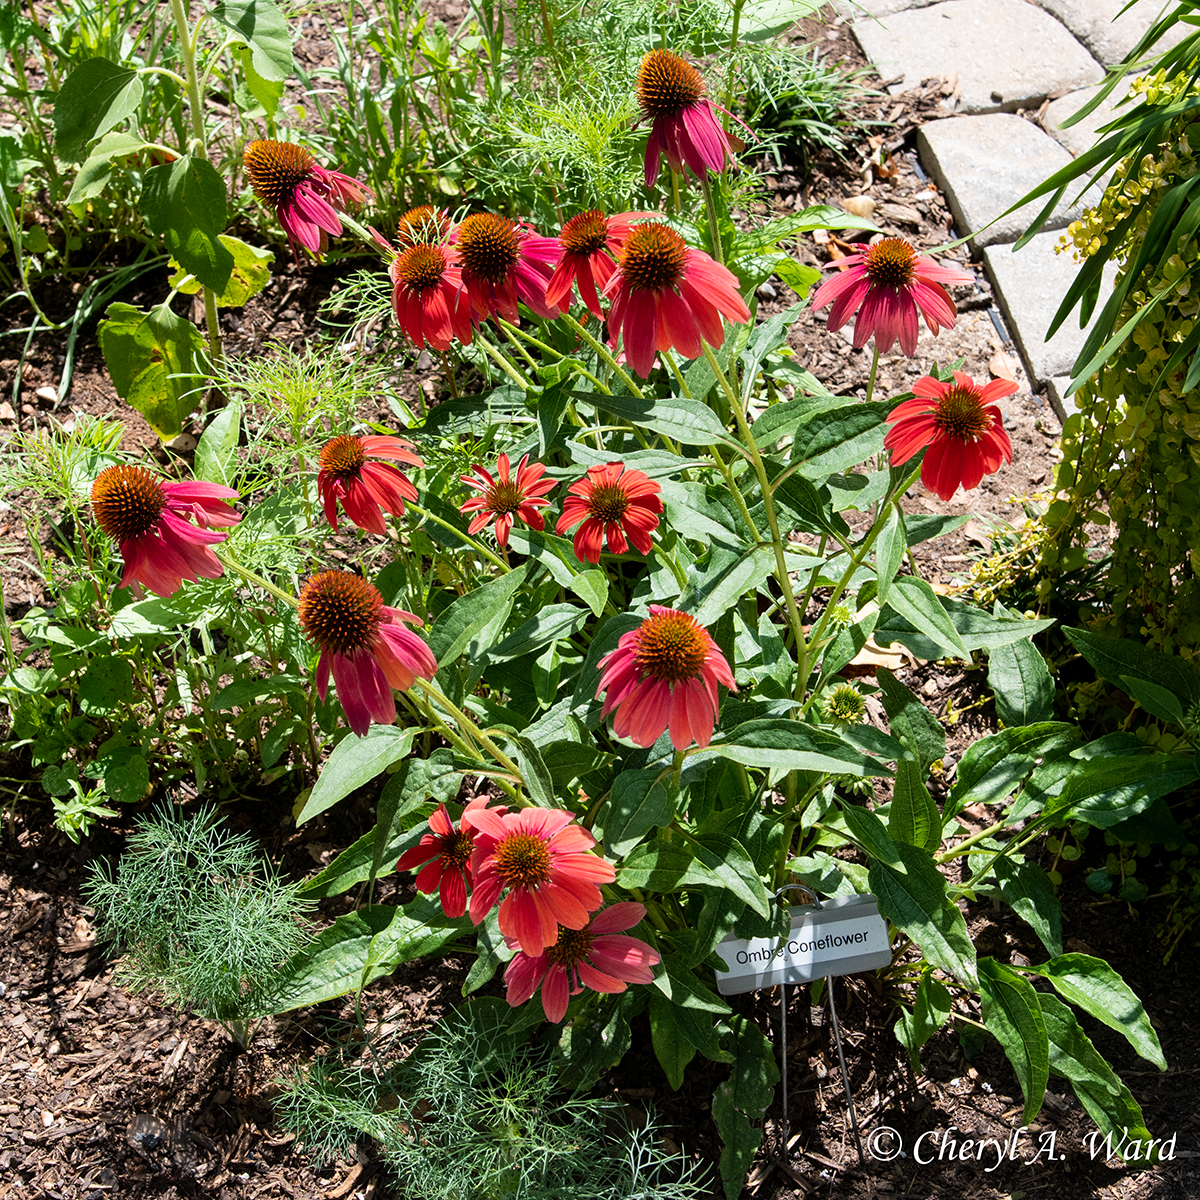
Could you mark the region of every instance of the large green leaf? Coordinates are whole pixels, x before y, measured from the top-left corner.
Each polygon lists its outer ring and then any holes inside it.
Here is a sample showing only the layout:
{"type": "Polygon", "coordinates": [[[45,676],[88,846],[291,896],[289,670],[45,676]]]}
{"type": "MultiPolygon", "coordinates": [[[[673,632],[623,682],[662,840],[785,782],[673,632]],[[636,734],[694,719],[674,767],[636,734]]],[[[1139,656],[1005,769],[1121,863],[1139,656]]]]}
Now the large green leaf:
{"type": "Polygon", "coordinates": [[[524,564],[514,570],[498,577],[454,601],[438,618],[429,631],[427,640],[441,670],[451,664],[470,647],[475,638],[503,611],[507,611],[517,590],[524,581],[528,571],[528,564],[524,564]]]}
{"type": "Polygon", "coordinates": [[[800,473],[811,480],[821,479],[864,462],[873,455],[882,451],[886,427],[886,417],[894,406],[891,402],[874,402],[870,404],[857,403],[840,408],[817,413],[795,432],[790,461],[799,464],[800,473]]]}
{"type": "Polygon", "coordinates": [[[889,507],[875,544],[876,570],[878,582],[877,603],[881,606],[885,603],[893,581],[903,561],[906,545],[906,536],[903,516],[898,505],[893,502],[889,507]]]}
{"type": "Polygon", "coordinates": [[[761,1143],[762,1130],[750,1122],[760,1120],[771,1101],[779,1074],[772,1042],[752,1020],[740,1015],[733,1015],[728,1022],[733,1033],[735,1058],[730,1078],[718,1086],[713,1096],[712,1113],[723,1143],[720,1166],[726,1200],[736,1200],[741,1194],[745,1178],[761,1143]]]}
{"type": "Polygon", "coordinates": [[[903,1010],[893,1029],[898,1040],[907,1050],[914,1075],[920,1073],[919,1049],[945,1024],[950,1015],[952,1002],[948,989],[934,977],[932,971],[926,969],[916,990],[913,1009],[909,1011],[903,1010]]]}
{"type": "Polygon", "coordinates": [[[619,859],[634,847],[652,828],[669,826],[674,818],[678,792],[669,767],[653,767],[640,770],[625,770],[613,780],[609,797],[597,816],[597,824],[603,831],[603,838],[607,853],[619,859]]]}
{"type": "MultiPolygon", "coordinates": [[[[897,578],[888,594],[888,606],[908,622],[925,638],[938,649],[938,656],[953,656],[969,660],[970,652],[941,604],[941,599],[928,583],[918,576],[908,575],[897,578]]],[[[879,628],[877,624],[877,641],[879,628]]]]}
{"type": "Polygon", "coordinates": [[[752,767],[885,776],[891,772],[875,759],[856,750],[836,735],[789,719],[767,718],[743,723],[732,730],[721,744],[715,743],[697,757],[720,756],[752,767]]]}
{"type": "Polygon", "coordinates": [[[1061,905],[1052,883],[1044,870],[1036,864],[1028,862],[1016,862],[1007,856],[998,856],[992,863],[990,868],[997,878],[1003,898],[1024,921],[1032,928],[1051,955],[1062,955],[1061,905]]]}
{"type": "MultiPolygon", "coordinates": [[[[938,601],[967,651],[990,650],[1013,641],[1026,640],[1056,624],[1053,619],[1031,621],[1021,617],[997,618],[974,606],[939,595],[938,601]]],[[[881,646],[899,641],[920,658],[935,659],[943,653],[940,642],[929,637],[889,603],[881,610],[875,636],[881,646]]]]}
{"type": "Polygon", "coordinates": [[[102,193],[111,174],[114,159],[138,153],[145,144],[141,137],[117,131],[112,131],[105,134],[81,166],[66,200],[68,206],[94,198],[102,193]]]}
{"type": "Polygon", "coordinates": [[[284,81],[291,75],[294,67],[288,23],[282,11],[270,0],[226,0],[210,10],[212,17],[241,38],[250,47],[254,69],[264,80],[284,81]]]}
{"type": "Polygon", "coordinates": [[[1200,700],[1200,679],[1193,668],[1180,657],[1166,655],[1150,649],[1136,641],[1105,636],[1084,629],[1064,627],[1063,632],[1070,642],[1100,675],[1118,686],[1124,686],[1123,677],[1143,680],[1170,689],[1185,707],[1200,700]]]}
{"type": "MultiPolygon", "coordinates": [[[[226,285],[214,295],[217,307],[241,307],[264,288],[271,278],[270,266],[275,256],[273,252],[256,248],[230,234],[220,234],[216,241],[232,255],[233,265],[226,285]]],[[[177,263],[172,264],[177,268],[168,283],[182,294],[197,294],[201,289],[202,283],[177,263]]]]}
{"type": "Polygon", "coordinates": [[[1046,806],[1048,811],[1105,829],[1148,809],[1154,801],[1192,783],[1200,777],[1193,755],[1151,753],[1097,758],[1083,760],[1070,777],[1059,796],[1046,806]]]}
{"type": "Polygon", "coordinates": [[[709,407],[696,401],[677,396],[640,398],[630,395],[612,396],[589,393],[583,397],[602,411],[610,413],[640,427],[654,431],[685,445],[698,446],[721,444],[744,454],[743,449],[709,407]]]}
{"type": "Polygon", "coordinates": [[[588,611],[572,604],[556,604],[544,607],[522,624],[502,641],[488,650],[489,659],[496,662],[529,655],[555,640],[572,636],[584,626],[588,617],[588,611]]]}
{"type": "Polygon", "coordinates": [[[230,485],[236,460],[236,452],[240,436],[242,411],[240,403],[234,400],[217,412],[203,433],[196,448],[193,471],[194,477],[224,486],[230,485]]]}
{"type": "Polygon", "coordinates": [[[356,789],[365,785],[408,754],[411,748],[415,731],[411,728],[373,724],[364,737],[347,736],[334,748],[317,781],[294,815],[298,826],[325,811],[356,789]]]}
{"type": "Polygon", "coordinates": [[[921,767],[918,763],[910,760],[900,760],[897,765],[892,801],[889,812],[888,831],[891,838],[931,851],[936,850],[941,840],[941,816],[925,784],[921,767]]]}
{"type": "Polygon", "coordinates": [[[1042,1106],[1049,1070],[1049,1049],[1046,1028],[1037,994],[1029,982],[1010,968],[987,956],[977,961],[984,1021],[990,1031],[998,1038],[1020,1082],[1025,1100],[1022,1123],[1030,1124],[1042,1106]]]}
{"type": "Polygon", "coordinates": [[[53,120],[57,152],[64,158],[76,158],[89,142],[105,133],[134,112],[142,99],[143,85],[138,73],[104,58],[93,58],[84,61],[67,76],[54,99],[53,120]]]}
{"type": "Polygon", "coordinates": [[[1042,654],[1029,641],[1015,641],[995,648],[989,653],[988,682],[994,693],[997,716],[1007,726],[1025,726],[1053,719],[1054,682],[1042,654]]]}
{"type": "Polygon", "coordinates": [[[684,1035],[676,1019],[676,1014],[687,1010],[680,1009],[656,989],[650,993],[648,1006],[652,1043],[657,1058],[672,1089],[678,1091],[683,1084],[685,1070],[695,1055],[696,1049],[684,1035]]]}
{"type": "Polygon", "coordinates": [[[234,265],[234,255],[217,239],[226,224],[226,183],[208,160],[191,155],[184,155],[172,163],[152,168],[144,173],[140,208],[152,232],[162,235],[172,258],[203,285],[217,292],[223,291],[230,280],[234,265]]]}
{"type": "Polygon", "coordinates": [[[1080,738],[1078,728],[1071,724],[1053,721],[1003,730],[973,743],[963,755],[946,807],[947,813],[957,813],[968,803],[1001,803],[1029,776],[1039,758],[1070,747],[1080,738]]]}
{"type": "Polygon", "coordinates": [[[775,563],[773,552],[770,546],[758,546],[740,555],[716,546],[688,571],[689,587],[678,603],[681,610],[690,612],[701,626],[710,627],[747,592],[761,586],[772,573],[775,563]]]}

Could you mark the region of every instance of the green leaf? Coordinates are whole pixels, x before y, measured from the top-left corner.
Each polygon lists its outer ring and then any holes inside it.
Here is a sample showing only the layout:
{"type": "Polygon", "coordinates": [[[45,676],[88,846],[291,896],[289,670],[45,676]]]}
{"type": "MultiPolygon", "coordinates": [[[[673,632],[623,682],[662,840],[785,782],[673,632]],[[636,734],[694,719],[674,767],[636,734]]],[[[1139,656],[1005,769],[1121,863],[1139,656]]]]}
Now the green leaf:
{"type": "Polygon", "coordinates": [[[881,451],[886,430],[886,417],[895,405],[890,402],[874,402],[870,404],[857,403],[840,408],[817,413],[796,431],[790,458],[793,463],[800,463],[799,472],[811,480],[818,480],[860,464],[881,451]]]}
{"type": "Polygon", "coordinates": [[[82,711],[88,715],[104,715],[129,704],[133,701],[133,674],[131,665],[126,659],[114,656],[92,659],[79,682],[78,695],[82,711]]]}
{"type": "Polygon", "coordinates": [[[852,836],[869,858],[878,860],[901,872],[906,869],[898,847],[889,835],[883,821],[874,813],[860,806],[839,799],[838,803],[840,811],[852,836]]]}
{"type": "Polygon", "coordinates": [[[880,912],[917,942],[927,960],[955,977],[969,988],[976,985],[975,952],[962,913],[948,897],[946,881],[928,852],[904,843],[893,843],[905,869],[899,870],[880,860],[872,862],[868,875],[871,891],[878,897],[880,912]]]}
{"type": "Polygon", "coordinates": [[[924,773],[919,764],[910,760],[901,760],[897,764],[892,803],[889,810],[888,832],[893,841],[902,841],[931,852],[937,849],[941,840],[942,817],[924,782],[924,773]]]}
{"type": "Polygon", "coordinates": [[[1135,641],[1104,636],[1084,629],[1064,627],[1063,633],[1075,648],[1102,677],[1119,686],[1124,686],[1122,680],[1128,678],[1143,680],[1170,689],[1185,707],[1200,700],[1200,680],[1190,665],[1181,658],[1153,651],[1135,641]]]}
{"type": "Polygon", "coordinates": [[[253,68],[264,80],[284,81],[292,74],[294,67],[289,28],[283,12],[270,0],[227,0],[210,10],[213,18],[241,37],[251,50],[253,68]]]}
{"type": "Polygon", "coordinates": [[[1011,969],[989,957],[977,960],[984,1023],[1000,1042],[1020,1082],[1025,1100],[1022,1123],[1030,1124],[1042,1106],[1048,1080],[1049,1066],[1049,1049],[1047,1033],[1037,993],[1028,981],[1011,969]]]}
{"type": "Polygon", "coordinates": [[[145,757],[130,747],[123,747],[105,756],[102,776],[106,795],[116,803],[137,804],[144,799],[149,789],[150,781],[149,765],[145,757]]]}
{"type": "Polygon", "coordinates": [[[613,396],[585,393],[576,393],[600,410],[609,413],[643,428],[652,430],[684,445],[706,446],[718,443],[744,453],[743,449],[709,407],[699,402],[675,396],[639,398],[631,395],[613,396]]]}
{"type": "Polygon", "coordinates": [[[770,405],[752,424],[751,433],[756,445],[764,452],[768,451],[783,437],[791,435],[803,424],[817,413],[844,408],[843,398],[827,394],[813,396],[798,395],[791,400],[770,405]]]}
{"type": "Polygon", "coordinates": [[[988,683],[994,692],[997,716],[1007,726],[1025,726],[1053,719],[1054,682],[1042,654],[1029,641],[1016,641],[993,649],[989,652],[988,683]]]}
{"type": "Polygon", "coordinates": [[[1174,692],[1156,683],[1124,674],[1118,682],[1123,689],[1136,700],[1143,709],[1151,715],[1170,722],[1182,727],[1185,723],[1185,715],[1179,699],[1174,692]]]}
{"type": "Polygon", "coordinates": [[[920,1074],[919,1050],[945,1023],[950,1016],[952,1001],[948,989],[934,977],[932,971],[926,969],[915,992],[914,1006],[911,1011],[902,1011],[893,1028],[898,1041],[907,1049],[913,1073],[920,1074]]]}
{"type": "MultiPolygon", "coordinates": [[[[837,673],[861,651],[871,637],[877,618],[877,612],[870,612],[859,621],[838,633],[826,648],[822,660],[822,672],[827,678],[837,673]]],[[[900,736],[899,731],[893,730],[900,736]]]]}
{"type": "Polygon", "coordinates": [[[726,890],[764,917],[770,913],[770,899],[749,853],[740,841],[721,833],[691,838],[697,863],[708,871],[713,880],[724,886],[726,890]]]}
{"type": "Polygon", "coordinates": [[[1149,753],[1097,758],[1084,760],[1068,780],[1061,793],[1047,804],[1046,811],[1062,819],[1069,814],[1072,819],[1085,821],[1100,828],[1108,828],[1145,810],[1156,800],[1189,785],[1200,777],[1193,755],[1149,753]]]}
{"type": "Polygon", "coordinates": [[[442,669],[450,665],[471,646],[478,634],[495,619],[498,613],[507,611],[517,590],[524,581],[528,572],[528,563],[494,579],[454,601],[437,619],[427,635],[430,648],[442,669]]]}
{"type": "Polygon", "coordinates": [[[234,255],[217,239],[226,224],[226,183],[208,160],[191,155],[184,155],[171,164],[151,168],[144,173],[140,208],[151,230],[163,236],[170,255],[203,285],[217,292],[223,291],[230,280],[234,265],[234,255]]]}
{"type": "Polygon", "coordinates": [[[588,604],[594,616],[598,617],[602,615],[608,599],[609,585],[607,575],[599,569],[587,569],[571,577],[566,586],[588,604]]]}
{"type": "MultiPolygon", "coordinates": [[[[258,249],[231,235],[221,234],[216,239],[233,257],[233,267],[225,287],[216,294],[215,301],[218,307],[241,307],[265,287],[271,278],[270,266],[275,257],[274,252],[258,249]]],[[[173,261],[176,270],[168,283],[182,294],[197,294],[201,289],[202,283],[173,261]]]]}
{"type": "Polygon", "coordinates": [[[489,659],[496,662],[529,655],[553,641],[574,635],[586,624],[588,611],[572,604],[556,604],[544,607],[522,624],[501,642],[488,650],[489,659]]]}
{"type": "Polygon", "coordinates": [[[675,1018],[677,1007],[660,992],[656,990],[650,993],[648,1004],[652,1043],[657,1058],[667,1078],[670,1087],[677,1092],[682,1085],[686,1068],[695,1055],[696,1049],[680,1030],[675,1018]]]}
{"type": "Polygon", "coordinates": [[[708,554],[687,570],[688,588],[679,602],[680,609],[691,613],[701,626],[709,628],[748,591],[757,588],[765,582],[774,568],[773,549],[768,546],[758,546],[745,553],[736,556],[722,547],[713,547],[708,554]]]}
{"type": "MultiPolygon", "coordinates": [[[[946,597],[938,597],[938,602],[956,631],[961,642],[968,651],[993,649],[1011,642],[1027,640],[1057,623],[1052,619],[1032,621],[1020,617],[997,618],[974,606],[946,597]]],[[[875,636],[881,646],[898,640],[920,658],[933,659],[942,655],[941,643],[928,637],[889,603],[880,614],[875,636]]]]}
{"type": "Polygon", "coordinates": [[[328,809],[356,789],[365,785],[382,773],[387,767],[405,757],[410,752],[415,732],[413,728],[403,729],[396,726],[372,724],[365,737],[347,736],[334,748],[319,777],[299,811],[294,813],[297,827],[328,809]]]}
{"type": "Polygon", "coordinates": [[[970,653],[931,586],[918,576],[907,575],[896,578],[888,597],[889,607],[938,648],[938,658],[944,655],[970,659],[970,653]]]}
{"type": "Polygon", "coordinates": [[[741,1194],[745,1179],[761,1143],[762,1130],[749,1122],[761,1120],[772,1098],[779,1074],[772,1042],[751,1019],[736,1014],[728,1021],[733,1034],[735,1059],[730,1078],[718,1086],[713,1098],[712,1113],[723,1143],[719,1164],[726,1200],[736,1200],[741,1194]]]}
{"type": "Polygon", "coordinates": [[[215,415],[202,435],[196,448],[193,472],[194,477],[224,486],[229,486],[232,479],[241,428],[241,404],[236,401],[231,401],[215,415]]]}
{"type": "Polygon", "coordinates": [[[647,989],[637,987],[620,994],[604,998],[591,1008],[587,1008],[565,1026],[551,1066],[563,1087],[590,1090],[602,1073],[616,1065],[629,1050],[632,1040],[630,1022],[644,1007],[648,998],[647,989]]]}
{"type": "Polygon", "coordinates": [[[242,69],[242,79],[235,87],[235,99],[245,116],[254,117],[253,108],[261,106],[263,115],[269,120],[275,117],[286,87],[285,79],[266,79],[255,69],[253,51],[249,46],[242,46],[236,54],[242,69]]]}
{"type": "Polygon", "coordinates": [[[102,193],[111,173],[114,159],[138,153],[145,144],[141,137],[114,131],[105,134],[80,168],[65,202],[68,206],[94,198],[102,193]]]}
{"type": "Polygon", "coordinates": [[[892,584],[903,561],[907,543],[903,517],[897,504],[893,503],[889,507],[875,544],[876,568],[878,583],[877,603],[882,607],[886,600],[892,584]]]}
{"type": "Polygon", "coordinates": [[[1053,721],[1003,730],[973,743],[963,755],[945,810],[946,815],[959,812],[968,803],[1001,803],[1029,776],[1038,758],[1069,747],[1079,739],[1079,729],[1071,724],[1053,721]]]}
{"type": "Polygon", "coordinates": [[[728,734],[728,741],[713,744],[705,751],[701,751],[693,760],[720,756],[752,767],[883,776],[892,774],[883,764],[848,745],[837,735],[789,719],[767,718],[742,723],[728,734]]]}
{"type": "Polygon", "coordinates": [[[1039,865],[1027,862],[1016,862],[1007,856],[999,856],[993,862],[990,868],[997,878],[1003,898],[1024,921],[1032,928],[1051,955],[1062,955],[1061,928],[1061,905],[1047,874],[1039,865]]]}
{"type": "Polygon", "coordinates": [[[1125,1036],[1137,1053],[1165,1071],[1166,1065],[1158,1038],[1139,999],[1106,961],[1084,954],[1071,953],[1058,956],[1043,964],[1022,968],[1046,978],[1061,995],[1110,1028],[1125,1036]]]}
{"type": "Polygon", "coordinates": [[[528,738],[517,735],[508,735],[516,748],[522,779],[534,803],[545,808],[557,807],[551,775],[536,745],[528,738]]]}
{"type": "Polygon", "coordinates": [[[603,830],[604,844],[610,857],[620,858],[633,848],[652,828],[669,826],[674,817],[678,791],[668,766],[624,771],[614,779],[609,797],[597,816],[597,823],[603,830]]]}
{"type": "Polygon", "coordinates": [[[136,72],[103,58],[93,58],[84,61],[66,78],[54,99],[53,119],[56,148],[60,156],[68,159],[75,158],[89,142],[105,133],[134,112],[141,100],[143,92],[142,80],[136,72]]]}

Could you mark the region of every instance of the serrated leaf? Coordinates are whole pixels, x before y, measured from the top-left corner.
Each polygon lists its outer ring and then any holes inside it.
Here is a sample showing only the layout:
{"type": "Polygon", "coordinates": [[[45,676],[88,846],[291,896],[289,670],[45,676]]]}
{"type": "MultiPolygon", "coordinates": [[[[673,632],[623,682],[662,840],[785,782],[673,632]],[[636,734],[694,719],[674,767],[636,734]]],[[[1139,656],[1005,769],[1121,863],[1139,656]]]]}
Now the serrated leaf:
{"type": "Polygon", "coordinates": [[[213,18],[241,37],[250,48],[254,70],[265,80],[284,81],[292,74],[294,67],[288,23],[282,11],[270,0],[226,0],[210,10],[213,18]]]}
{"type": "Polygon", "coordinates": [[[53,120],[57,152],[64,158],[72,158],[92,140],[104,134],[135,111],[142,98],[143,84],[138,73],[104,58],[93,58],[84,61],[67,76],[54,99],[53,120]]]}
{"type": "Polygon", "coordinates": [[[892,802],[889,810],[888,833],[891,838],[932,852],[941,844],[942,817],[924,782],[924,773],[918,763],[910,760],[902,760],[897,763],[892,802]]]}
{"type": "Polygon", "coordinates": [[[609,797],[597,816],[597,824],[604,830],[604,843],[609,855],[619,858],[635,847],[652,828],[669,826],[674,817],[678,792],[669,768],[653,767],[640,770],[625,770],[614,779],[609,797]]]}
{"type": "Polygon", "coordinates": [[[517,590],[524,581],[528,571],[527,563],[493,580],[454,601],[438,618],[428,632],[429,646],[441,669],[450,665],[466,650],[481,631],[496,618],[497,614],[508,609],[517,590]]]}
{"type": "Polygon", "coordinates": [[[1053,719],[1054,682],[1042,654],[1029,641],[1016,641],[993,649],[989,652],[988,683],[994,693],[997,716],[1007,726],[1025,726],[1053,719]]]}
{"type": "Polygon", "coordinates": [[[881,452],[886,431],[886,417],[894,406],[889,402],[874,402],[870,404],[860,403],[818,413],[800,427],[795,434],[790,458],[793,463],[800,463],[799,472],[810,480],[818,480],[863,463],[874,454],[881,452]]]}
{"type": "Polygon", "coordinates": [[[1045,1094],[1049,1070],[1049,1048],[1046,1028],[1037,993],[1027,981],[1010,968],[985,956],[977,963],[984,1022],[1000,1042],[1020,1082],[1025,1100],[1022,1123],[1031,1123],[1041,1107],[1045,1094]]]}
{"type": "Polygon", "coordinates": [[[892,774],[882,763],[856,750],[834,734],[789,719],[770,718],[744,722],[728,733],[726,742],[715,743],[695,757],[699,759],[719,756],[753,767],[884,776],[892,774]]]}
{"type": "Polygon", "coordinates": [[[1002,896],[1018,916],[1032,928],[1051,955],[1062,955],[1061,904],[1045,871],[1034,863],[1012,861],[1008,856],[1000,856],[990,865],[1001,888],[1002,896]]]}
{"type": "MultiPolygon", "coordinates": [[[[275,257],[273,252],[256,248],[230,234],[220,234],[216,239],[233,257],[233,266],[225,287],[214,295],[217,307],[241,307],[265,287],[271,276],[270,266],[275,257]]],[[[197,294],[201,289],[201,282],[172,260],[175,271],[167,282],[182,294],[197,294]]]]}
{"type": "Polygon", "coordinates": [[[740,1196],[745,1178],[761,1143],[762,1130],[749,1122],[760,1120],[771,1100],[779,1074],[773,1044],[751,1020],[735,1014],[728,1021],[733,1034],[735,1059],[730,1078],[718,1086],[713,1098],[712,1113],[723,1143],[719,1164],[726,1200],[736,1200],[740,1196]]]}
{"type": "Polygon", "coordinates": [[[696,1049],[683,1034],[676,1020],[677,1007],[657,990],[650,993],[648,1005],[652,1043],[657,1058],[672,1090],[678,1091],[684,1080],[684,1072],[696,1053],[696,1049]]]}
{"type": "Polygon", "coordinates": [[[1169,689],[1178,697],[1182,705],[1186,706],[1200,700],[1200,679],[1193,668],[1181,658],[1154,651],[1133,640],[1108,637],[1079,628],[1063,627],[1063,634],[1101,676],[1120,686],[1123,677],[1141,679],[1169,689]]]}

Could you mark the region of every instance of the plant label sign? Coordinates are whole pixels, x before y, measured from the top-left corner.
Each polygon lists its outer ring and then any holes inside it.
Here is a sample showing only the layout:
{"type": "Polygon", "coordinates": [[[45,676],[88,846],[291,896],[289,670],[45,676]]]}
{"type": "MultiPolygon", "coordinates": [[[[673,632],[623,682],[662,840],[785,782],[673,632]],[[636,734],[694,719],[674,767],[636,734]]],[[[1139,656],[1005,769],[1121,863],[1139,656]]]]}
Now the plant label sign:
{"type": "Polygon", "coordinates": [[[888,966],[892,957],[886,922],[879,913],[875,895],[856,895],[825,900],[820,907],[805,905],[790,908],[790,928],[786,937],[775,936],[747,939],[727,937],[715,949],[729,970],[716,974],[718,991],[726,996],[780,984],[803,983],[827,976],[839,976],[888,966]]]}

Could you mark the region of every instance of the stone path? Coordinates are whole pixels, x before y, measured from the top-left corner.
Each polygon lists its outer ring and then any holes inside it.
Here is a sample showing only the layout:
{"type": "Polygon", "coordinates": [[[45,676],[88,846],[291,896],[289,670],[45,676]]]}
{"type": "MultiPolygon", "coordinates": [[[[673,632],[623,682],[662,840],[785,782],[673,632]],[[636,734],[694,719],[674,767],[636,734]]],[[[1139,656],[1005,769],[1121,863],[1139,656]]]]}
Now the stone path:
{"type": "MultiPolygon", "coordinates": [[[[1100,195],[1097,187],[1082,196],[1070,191],[1043,231],[1018,253],[1011,248],[1039,206],[1029,206],[984,229],[1023,194],[1094,143],[1096,129],[1109,119],[1117,94],[1080,125],[1064,130],[1058,126],[1093,95],[1108,66],[1120,62],[1162,12],[1162,0],[1143,0],[1118,18],[1126,0],[864,0],[835,0],[835,5],[893,94],[915,87],[928,77],[943,76],[953,85],[944,118],[924,124],[917,133],[919,158],[948,200],[960,236],[972,232],[970,247],[981,256],[1034,388],[1044,388],[1062,420],[1075,406],[1064,396],[1072,364],[1086,337],[1073,314],[1048,343],[1044,335],[1078,268],[1071,255],[1053,253],[1062,229],[1100,195]],[[1038,125],[1015,113],[1032,110],[1039,114],[1038,125]]],[[[1191,31],[1189,26],[1178,26],[1174,41],[1191,31]]]]}

